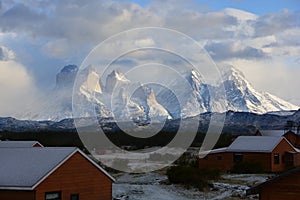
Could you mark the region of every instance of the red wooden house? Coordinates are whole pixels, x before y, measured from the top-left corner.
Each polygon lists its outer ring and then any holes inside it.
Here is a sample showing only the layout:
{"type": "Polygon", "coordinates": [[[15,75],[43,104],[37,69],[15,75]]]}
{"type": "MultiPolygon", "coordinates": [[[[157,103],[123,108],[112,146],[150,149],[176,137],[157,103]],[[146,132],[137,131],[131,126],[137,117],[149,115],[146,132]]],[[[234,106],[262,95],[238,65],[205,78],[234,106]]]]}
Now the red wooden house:
{"type": "Polygon", "coordinates": [[[299,150],[293,147],[289,141],[283,137],[253,136],[239,136],[229,147],[217,149],[212,150],[208,152],[204,152],[201,154],[207,154],[206,156],[199,159],[199,168],[215,168],[219,169],[223,171],[230,171],[235,164],[235,163],[243,161],[252,162],[257,162],[261,163],[263,170],[269,172],[275,172],[282,171],[288,168],[295,166],[299,166],[300,164],[299,150]]]}
{"type": "Polygon", "coordinates": [[[7,200],[66,200],[112,200],[112,182],[114,182],[114,178],[81,151],[76,148],[67,147],[57,148],[56,147],[48,148],[0,148],[0,158],[1,162],[0,169],[0,199],[7,200]]]}

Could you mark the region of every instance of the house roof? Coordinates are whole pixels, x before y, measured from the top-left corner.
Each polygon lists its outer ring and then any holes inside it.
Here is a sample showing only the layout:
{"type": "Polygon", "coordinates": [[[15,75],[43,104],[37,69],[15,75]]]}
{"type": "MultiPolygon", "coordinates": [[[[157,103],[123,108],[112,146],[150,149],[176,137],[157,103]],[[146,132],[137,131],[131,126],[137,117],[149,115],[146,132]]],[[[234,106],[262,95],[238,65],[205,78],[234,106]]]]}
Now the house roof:
{"type": "Polygon", "coordinates": [[[261,130],[258,132],[260,132],[262,136],[270,136],[277,137],[281,137],[287,134],[288,133],[294,134],[295,135],[299,135],[294,132],[295,131],[290,130],[286,131],[288,130],[261,130]]]}
{"type": "Polygon", "coordinates": [[[263,187],[267,185],[283,178],[287,176],[291,175],[296,172],[300,171],[300,167],[298,167],[283,173],[268,180],[260,184],[253,187],[252,187],[246,191],[246,195],[251,195],[259,193],[263,187]]]}
{"type": "Polygon", "coordinates": [[[32,190],[51,174],[60,166],[71,157],[74,153],[78,152],[86,158],[113,181],[115,181],[113,177],[108,174],[104,169],[99,166],[87,156],[82,152],[78,149],[74,147],[46,147],[42,148],[0,148],[0,158],[1,162],[0,169],[0,189],[30,190],[32,190]]]}
{"type": "Polygon", "coordinates": [[[261,136],[239,136],[236,140],[235,139],[229,147],[228,147],[226,151],[231,152],[272,152],[272,151],[279,143],[282,139],[286,139],[282,137],[261,136]]]}
{"type": "Polygon", "coordinates": [[[299,152],[300,154],[300,150],[292,146],[288,140],[286,138],[282,137],[261,136],[240,136],[234,140],[229,147],[214,149],[213,150],[200,152],[199,154],[201,158],[208,154],[220,153],[227,152],[256,152],[267,153],[272,152],[275,147],[283,140],[284,140],[293,148],[295,152],[299,152]]]}
{"type": "Polygon", "coordinates": [[[37,144],[41,146],[42,147],[44,146],[37,141],[0,141],[0,148],[27,148],[32,147],[37,144]]]}
{"type": "Polygon", "coordinates": [[[283,130],[259,130],[259,132],[260,132],[262,136],[269,136],[278,137],[282,137],[285,133],[285,131],[283,130]]]}

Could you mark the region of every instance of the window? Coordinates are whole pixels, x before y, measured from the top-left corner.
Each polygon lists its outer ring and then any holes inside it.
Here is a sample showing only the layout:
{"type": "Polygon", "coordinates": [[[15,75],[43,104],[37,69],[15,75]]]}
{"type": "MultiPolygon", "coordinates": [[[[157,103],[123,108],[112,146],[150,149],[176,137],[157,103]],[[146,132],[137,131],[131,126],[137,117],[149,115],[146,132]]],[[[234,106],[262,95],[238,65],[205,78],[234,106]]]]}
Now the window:
{"type": "Polygon", "coordinates": [[[278,153],[275,153],[274,156],[274,164],[279,164],[279,162],[280,158],[278,153]]]}
{"type": "Polygon", "coordinates": [[[45,195],[45,200],[61,200],[61,192],[59,191],[55,191],[57,192],[46,192],[45,195]]]}
{"type": "Polygon", "coordinates": [[[285,157],[286,156],[282,155],[282,163],[285,163],[285,157]]]}
{"type": "Polygon", "coordinates": [[[217,156],[217,160],[222,160],[222,156],[217,156]]]}
{"type": "Polygon", "coordinates": [[[71,194],[70,196],[70,200],[79,200],[79,194],[71,194]]]}
{"type": "Polygon", "coordinates": [[[234,153],[233,157],[233,161],[236,162],[241,162],[243,159],[243,154],[241,153],[234,153]]]}

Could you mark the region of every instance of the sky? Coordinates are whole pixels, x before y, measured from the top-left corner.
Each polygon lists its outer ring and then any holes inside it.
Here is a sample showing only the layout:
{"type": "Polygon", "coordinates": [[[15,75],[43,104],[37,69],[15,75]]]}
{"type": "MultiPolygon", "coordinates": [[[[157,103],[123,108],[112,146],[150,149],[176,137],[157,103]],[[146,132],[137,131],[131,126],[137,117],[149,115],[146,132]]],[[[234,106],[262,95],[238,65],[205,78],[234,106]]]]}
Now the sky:
{"type": "Polygon", "coordinates": [[[216,63],[220,65],[227,64],[232,65],[241,70],[254,87],[261,91],[269,92],[283,99],[300,106],[300,93],[298,93],[300,68],[300,4],[298,0],[243,0],[177,1],[165,0],[167,1],[151,0],[142,1],[136,0],[132,1],[66,0],[46,0],[42,1],[34,0],[0,0],[0,116],[11,116],[17,111],[22,112],[25,107],[32,106],[32,102],[42,93],[46,93],[55,86],[55,76],[63,66],[70,64],[79,65],[92,48],[110,36],[129,29],[153,26],[173,29],[188,35],[204,46],[216,63]]]}

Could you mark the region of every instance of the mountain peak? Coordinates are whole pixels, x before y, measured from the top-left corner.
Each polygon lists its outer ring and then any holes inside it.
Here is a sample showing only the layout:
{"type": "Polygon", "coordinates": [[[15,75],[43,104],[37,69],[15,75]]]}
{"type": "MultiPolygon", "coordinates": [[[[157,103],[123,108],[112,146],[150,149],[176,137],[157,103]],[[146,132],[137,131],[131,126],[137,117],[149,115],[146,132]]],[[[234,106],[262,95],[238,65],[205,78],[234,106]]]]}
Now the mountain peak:
{"type": "Polygon", "coordinates": [[[151,101],[153,103],[157,103],[156,97],[153,89],[151,89],[147,99],[147,101],[151,101]]]}
{"type": "Polygon", "coordinates": [[[243,73],[244,72],[242,72],[238,69],[231,65],[225,65],[227,66],[223,66],[220,71],[221,71],[222,76],[224,80],[229,80],[227,79],[232,80],[234,78],[241,78],[245,79],[245,77],[243,73]]]}
{"type": "Polygon", "coordinates": [[[117,85],[118,86],[119,86],[123,84],[127,84],[130,83],[130,80],[127,79],[123,73],[118,70],[113,70],[109,75],[108,73],[106,80],[106,84],[105,86],[108,93],[111,93],[117,85]]]}
{"type": "Polygon", "coordinates": [[[262,114],[270,111],[289,110],[297,109],[297,107],[279,98],[264,92],[257,91],[246,78],[243,73],[239,70],[232,66],[225,66],[221,69],[223,81],[228,103],[228,109],[230,110],[248,112],[252,112],[262,114]]]}
{"type": "Polygon", "coordinates": [[[81,89],[83,89],[90,93],[96,92],[100,94],[102,94],[102,88],[100,84],[100,77],[99,75],[93,67],[91,67],[90,69],[89,67],[88,75],[86,80],[81,87],[81,89]]]}
{"type": "Polygon", "coordinates": [[[66,65],[68,66],[64,66],[61,70],[56,76],[56,88],[65,88],[73,85],[74,83],[75,78],[78,71],[78,67],[75,65],[66,65]]]}
{"type": "Polygon", "coordinates": [[[61,73],[71,73],[79,71],[78,70],[78,69],[77,65],[70,64],[72,65],[67,65],[62,68],[60,72],[61,73]]]}
{"type": "Polygon", "coordinates": [[[130,82],[120,70],[116,69],[112,71],[108,76],[113,77],[116,79],[121,80],[119,81],[130,82]]]}

